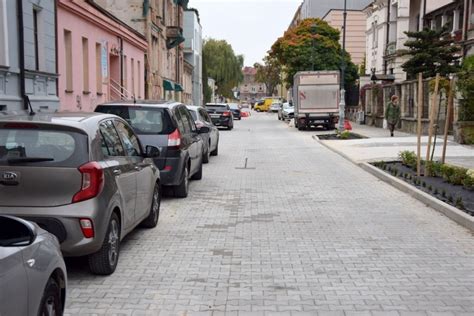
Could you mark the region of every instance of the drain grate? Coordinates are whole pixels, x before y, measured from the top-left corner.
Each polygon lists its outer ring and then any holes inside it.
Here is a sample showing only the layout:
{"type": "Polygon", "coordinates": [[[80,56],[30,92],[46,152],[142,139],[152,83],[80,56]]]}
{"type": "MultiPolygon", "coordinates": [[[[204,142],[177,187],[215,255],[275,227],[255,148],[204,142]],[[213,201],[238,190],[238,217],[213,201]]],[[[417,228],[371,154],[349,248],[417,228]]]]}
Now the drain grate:
{"type": "Polygon", "coordinates": [[[248,159],[246,156],[245,160],[244,167],[237,167],[234,169],[243,170],[254,170],[257,168],[253,167],[248,167],[248,159]]]}

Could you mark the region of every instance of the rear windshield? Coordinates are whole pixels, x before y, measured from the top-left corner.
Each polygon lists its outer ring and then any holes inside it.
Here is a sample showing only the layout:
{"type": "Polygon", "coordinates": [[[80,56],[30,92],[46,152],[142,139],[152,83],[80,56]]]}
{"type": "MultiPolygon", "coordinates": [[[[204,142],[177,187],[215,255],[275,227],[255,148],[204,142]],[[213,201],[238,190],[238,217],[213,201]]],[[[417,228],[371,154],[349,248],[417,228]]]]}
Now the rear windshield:
{"type": "Polygon", "coordinates": [[[236,104],[233,104],[229,105],[231,109],[239,109],[239,106],[236,104]]]}
{"type": "Polygon", "coordinates": [[[133,107],[123,106],[100,106],[95,110],[98,112],[113,114],[121,117],[127,121],[133,128],[137,134],[148,135],[166,135],[171,133],[175,130],[167,110],[163,108],[138,107],[140,106],[133,107]]]}
{"type": "Polygon", "coordinates": [[[225,104],[208,104],[207,103],[206,108],[215,109],[229,109],[229,106],[225,104]]]}
{"type": "Polygon", "coordinates": [[[0,128],[0,165],[4,166],[9,165],[21,165],[61,167],[77,167],[87,162],[88,158],[87,136],[83,134],[59,130],[27,129],[16,129],[0,128]]]}

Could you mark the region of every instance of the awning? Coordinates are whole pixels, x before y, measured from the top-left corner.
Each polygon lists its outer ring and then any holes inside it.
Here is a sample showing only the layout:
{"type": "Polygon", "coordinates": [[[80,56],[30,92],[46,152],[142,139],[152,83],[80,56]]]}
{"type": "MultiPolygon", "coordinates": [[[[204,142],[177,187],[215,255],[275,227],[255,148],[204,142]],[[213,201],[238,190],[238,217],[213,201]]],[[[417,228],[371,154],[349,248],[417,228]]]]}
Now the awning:
{"type": "Polygon", "coordinates": [[[168,80],[163,80],[163,87],[165,91],[173,91],[175,90],[175,86],[174,83],[168,80]]]}
{"type": "Polygon", "coordinates": [[[175,91],[180,92],[184,91],[183,87],[179,84],[175,84],[175,91]]]}
{"type": "Polygon", "coordinates": [[[168,38],[166,43],[167,49],[171,49],[179,45],[184,42],[185,42],[185,38],[181,35],[177,35],[176,37],[168,38]]]}

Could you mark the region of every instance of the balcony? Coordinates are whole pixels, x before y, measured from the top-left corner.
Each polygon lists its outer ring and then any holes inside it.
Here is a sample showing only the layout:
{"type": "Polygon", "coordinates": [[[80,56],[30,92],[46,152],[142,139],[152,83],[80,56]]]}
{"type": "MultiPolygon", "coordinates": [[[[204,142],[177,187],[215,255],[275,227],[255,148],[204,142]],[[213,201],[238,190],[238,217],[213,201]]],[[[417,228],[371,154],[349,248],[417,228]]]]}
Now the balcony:
{"type": "Polygon", "coordinates": [[[183,35],[183,31],[181,27],[175,26],[168,26],[166,30],[166,35],[167,39],[166,46],[167,44],[167,49],[171,49],[178,46],[179,45],[185,41],[185,39],[183,35]]]}

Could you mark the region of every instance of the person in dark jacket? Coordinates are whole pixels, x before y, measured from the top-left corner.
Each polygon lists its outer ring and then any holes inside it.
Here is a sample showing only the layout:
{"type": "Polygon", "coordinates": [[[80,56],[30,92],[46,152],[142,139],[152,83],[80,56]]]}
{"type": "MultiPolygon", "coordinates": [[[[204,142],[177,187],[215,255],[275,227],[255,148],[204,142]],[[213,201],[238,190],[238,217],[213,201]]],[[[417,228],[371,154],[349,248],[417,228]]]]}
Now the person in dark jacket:
{"type": "Polygon", "coordinates": [[[394,95],[391,98],[391,102],[389,102],[385,113],[385,118],[387,121],[388,127],[392,138],[394,135],[394,130],[400,119],[401,113],[399,105],[399,100],[398,96],[394,95]]]}

